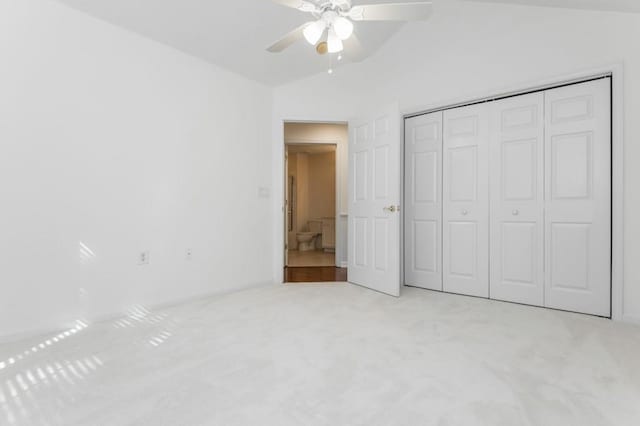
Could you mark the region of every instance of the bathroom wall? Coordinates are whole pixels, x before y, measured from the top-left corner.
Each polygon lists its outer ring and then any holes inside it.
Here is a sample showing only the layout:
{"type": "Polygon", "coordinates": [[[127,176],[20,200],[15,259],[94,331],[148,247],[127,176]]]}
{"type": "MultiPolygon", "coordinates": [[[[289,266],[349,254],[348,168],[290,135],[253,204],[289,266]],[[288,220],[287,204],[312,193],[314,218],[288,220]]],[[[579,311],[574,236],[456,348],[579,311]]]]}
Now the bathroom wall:
{"type": "Polygon", "coordinates": [[[305,227],[309,218],[309,156],[306,154],[298,154],[297,165],[296,197],[295,220],[296,232],[306,231],[305,227]]]}
{"type": "Polygon", "coordinates": [[[289,176],[293,176],[295,180],[295,198],[291,201],[294,207],[293,224],[293,230],[288,233],[289,248],[293,250],[297,249],[296,233],[308,231],[308,220],[326,217],[336,217],[336,177],[335,152],[326,152],[324,153],[289,153],[289,176]]]}
{"type": "Polygon", "coordinates": [[[308,190],[311,195],[308,200],[308,213],[310,218],[336,217],[336,177],[335,152],[330,152],[309,155],[309,165],[308,163],[309,175],[308,190]]]}

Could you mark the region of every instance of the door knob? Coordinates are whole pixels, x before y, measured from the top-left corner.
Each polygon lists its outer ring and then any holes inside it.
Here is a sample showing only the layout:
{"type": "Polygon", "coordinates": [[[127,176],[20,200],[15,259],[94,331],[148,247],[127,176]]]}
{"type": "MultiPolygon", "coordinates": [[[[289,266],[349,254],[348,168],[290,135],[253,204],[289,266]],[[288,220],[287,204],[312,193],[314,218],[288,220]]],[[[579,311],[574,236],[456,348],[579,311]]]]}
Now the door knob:
{"type": "Polygon", "coordinates": [[[462,209],[461,214],[465,216],[468,215],[469,212],[467,210],[463,210],[462,209]]]}
{"type": "Polygon", "coordinates": [[[395,205],[391,205],[393,206],[385,207],[382,209],[385,211],[387,211],[392,213],[398,211],[399,211],[399,206],[398,209],[395,205]]]}
{"type": "Polygon", "coordinates": [[[512,215],[516,216],[519,215],[519,210],[516,209],[512,211],[512,215]]]}

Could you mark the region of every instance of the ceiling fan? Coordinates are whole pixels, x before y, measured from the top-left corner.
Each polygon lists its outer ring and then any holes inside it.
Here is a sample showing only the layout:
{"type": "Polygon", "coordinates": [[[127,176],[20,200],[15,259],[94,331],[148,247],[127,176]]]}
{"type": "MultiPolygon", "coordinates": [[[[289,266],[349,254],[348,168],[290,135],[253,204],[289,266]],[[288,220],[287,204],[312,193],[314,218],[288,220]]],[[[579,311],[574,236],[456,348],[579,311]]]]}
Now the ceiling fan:
{"type": "Polygon", "coordinates": [[[343,42],[353,36],[354,27],[353,21],[409,21],[424,20],[428,18],[432,10],[432,2],[428,1],[359,5],[352,5],[350,0],[271,0],[275,3],[312,14],[315,20],[306,23],[295,29],[267,48],[267,51],[275,53],[282,51],[303,38],[310,44],[314,46],[319,54],[340,52],[344,49],[343,42]]]}

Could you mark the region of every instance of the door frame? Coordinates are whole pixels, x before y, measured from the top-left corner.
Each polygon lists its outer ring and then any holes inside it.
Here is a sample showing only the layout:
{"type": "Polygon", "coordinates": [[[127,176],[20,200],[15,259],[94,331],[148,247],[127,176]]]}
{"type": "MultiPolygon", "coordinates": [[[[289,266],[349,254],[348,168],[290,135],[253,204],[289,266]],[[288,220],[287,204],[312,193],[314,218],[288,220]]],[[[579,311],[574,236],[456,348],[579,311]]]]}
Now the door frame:
{"type": "MultiPolygon", "coordinates": [[[[521,84],[474,95],[455,98],[448,101],[441,101],[434,104],[418,106],[401,110],[404,120],[416,116],[475,103],[500,99],[553,88],[558,86],[578,83],[601,77],[611,77],[612,91],[612,209],[612,220],[611,241],[612,245],[611,274],[611,320],[618,321],[640,323],[640,317],[625,313],[624,307],[624,191],[625,187],[624,176],[624,65],[619,63],[606,66],[521,84]]],[[[403,163],[402,172],[402,194],[404,194],[405,174],[406,169],[403,163]]],[[[404,265],[404,242],[401,241],[401,261],[404,265]]],[[[402,139],[402,158],[405,153],[406,135],[402,139]]],[[[403,228],[400,233],[404,233],[404,221],[401,221],[403,228]]],[[[402,274],[404,284],[404,268],[402,274]]]]}
{"type": "MultiPolygon", "coordinates": [[[[348,120],[340,118],[315,119],[308,119],[298,118],[294,119],[280,118],[275,130],[277,137],[280,142],[274,158],[274,168],[275,182],[281,182],[278,194],[274,196],[276,210],[275,215],[281,219],[277,221],[279,225],[275,231],[274,239],[279,248],[275,251],[274,265],[280,265],[274,273],[274,282],[279,283],[285,283],[284,269],[287,265],[284,253],[284,247],[287,242],[286,227],[286,200],[287,174],[284,169],[287,144],[315,144],[336,145],[336,212],[335,216],[336,220],[335,228],[336,232],[336,264],[343,251],[346,259],[347,249],[346,243],[342,248],[341,239],[347,237],[346,230],[342,229],[341,222],[348,219],[347,205],[343,205],[342,198],[346,200],[347,195],[343,190],[343,185],[346,189],[348,174],[348,140],[341,141],[334,138],[322,139],[305,139],[285,140],[284,128],[287,123],[308,124],[334,124],[347,126],[347,136],[349,133],[348,120]],[[338,249],[340,243],[341,251],[338,249]]],[[[336,267],[347,267],[346,260],[336,267]]]]}

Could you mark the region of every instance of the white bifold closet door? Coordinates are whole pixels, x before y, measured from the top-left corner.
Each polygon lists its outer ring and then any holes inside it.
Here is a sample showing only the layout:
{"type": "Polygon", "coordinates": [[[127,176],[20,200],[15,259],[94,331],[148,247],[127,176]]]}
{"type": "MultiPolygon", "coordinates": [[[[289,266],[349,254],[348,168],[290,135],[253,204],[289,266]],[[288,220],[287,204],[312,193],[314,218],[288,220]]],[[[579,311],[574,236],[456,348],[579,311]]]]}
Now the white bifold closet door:
{"type": "Polygon", "coordinates": [[[489,193],[488,189],[489,177],[488,159],[489,143],[489,106],[485,103],[444,111],[443,170],[443,291],[482,297],[489,297],[489,193]]]}
{"type": "Polygon", "coordinates": [[[546,124],[545,129],[546,182],[545,221],[546,254],[545,306],[555,308],[610,317],[611,267],[611,96],[610,79],[607,78],[545,91],[546,124]]]}
{"type": "Polygon", "coordinates": [[[490,214],[491,218],[490,233],[490,298],[540,306],[544,305],[544,94],[539,92],[495,101],[490,104],[490,165],[491,197],[490,214]]]}
{"type": "Polygon", "coordinates": [[[405,282],[410,285],[431,289],[610,317],[611,310],[611,79],[602,79],[414,117],[405,121],[405,206],[405,282]]]}
{"type": "Polygon", "coordinates": [[[407,285],[442,291],[442,121],[443,113],[441,112],[423,115],[405,120],[405,245],[406,249],[404,259],[405,265],[405,281],[407,285]]]}

